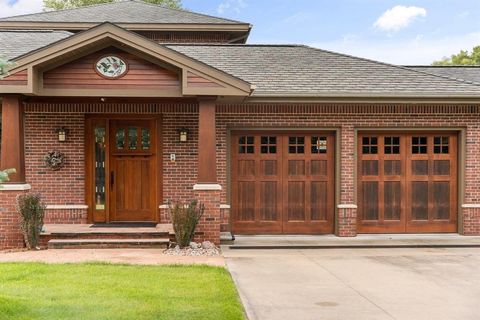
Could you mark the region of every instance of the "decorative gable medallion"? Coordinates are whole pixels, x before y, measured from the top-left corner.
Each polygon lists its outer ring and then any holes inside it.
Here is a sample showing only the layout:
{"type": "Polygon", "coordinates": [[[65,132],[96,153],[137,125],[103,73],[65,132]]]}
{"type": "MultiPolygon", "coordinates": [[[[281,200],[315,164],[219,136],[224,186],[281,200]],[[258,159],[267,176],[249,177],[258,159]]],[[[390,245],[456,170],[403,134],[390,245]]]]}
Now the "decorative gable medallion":
{"type": "Polygon", "coordinates": [[[120,78],[125,75],[128,71],[128,65],[126,61],[116,55],[107,55],[100,58],[95,64],[95,71],[101,76],[105,78],[111,79],[115,79],[120,78]]]}

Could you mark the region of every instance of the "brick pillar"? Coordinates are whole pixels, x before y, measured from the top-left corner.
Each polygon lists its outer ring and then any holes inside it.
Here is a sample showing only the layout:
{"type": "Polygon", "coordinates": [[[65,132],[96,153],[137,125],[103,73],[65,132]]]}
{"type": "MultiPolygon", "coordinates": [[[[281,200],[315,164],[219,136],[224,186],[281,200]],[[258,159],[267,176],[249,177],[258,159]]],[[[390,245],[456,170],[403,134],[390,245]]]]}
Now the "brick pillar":
{"type": "MultiPolygon", "coordinates": [[[[219,246],[220,242],[220,227],[221,221],[220,206],[220,202],[221,188],[217,188],[217,190],[194,190],[195,197],[199,202],[204,204],[205,208],[205,211],[203,216],[199,223],[197,230],[198,234],[196,237],[196,241],[209,241],[214,243],[219,246]]],[[[201,185],[196,185],[195,188],[201,188],[201,185]]]]}
{"type": "Polygon", "coordinates": [[[354,169],[356,164],[355,161],[355,131],[353,125],[344,125],[341,129],[341,134],[340,141],[341,145],[340,156],[340,202],[337,208],[336,231],[336,235],[342,237],[352,237],[357,235],[357,207],[355,203],[355,184],[354,169]]]}
{"type": "Polygon", "coordinates": [[[0,250],[7,249],[24,248],[24,243],[23,236],[20,229],[20,217],[16,210],[16,199],[17,195],[25,193],[29,190],[29,185],[4,185],[0,187],[0,250]]]}
{"type": "Polygon", "coordinates": [[[480,205],[463,205],[462,208],[463,223],[461,225],[464,227],[460,229],[460,233],[464,235],[469,235],[480,236],[480,205]]]}

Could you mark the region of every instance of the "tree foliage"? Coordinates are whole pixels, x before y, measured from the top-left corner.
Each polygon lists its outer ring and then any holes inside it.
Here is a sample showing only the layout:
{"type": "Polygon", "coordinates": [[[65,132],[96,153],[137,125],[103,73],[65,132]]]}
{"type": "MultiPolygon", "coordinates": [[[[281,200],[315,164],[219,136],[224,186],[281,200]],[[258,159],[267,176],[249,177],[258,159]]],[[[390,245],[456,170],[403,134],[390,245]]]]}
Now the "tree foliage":
{"type": "MultiPolygon", "coordinates": [[[[44,10],[58,10],[69,9],[86,6],[115,2],[117,0],[43,0],[44,6],[44,10]]],[[[142,0],[148,3],[162,5],[167,7],[176,9],[181,8],[182,4],[181,5],[181,0],[142,0]]]]}
{"type": "Polygon", "coordinates": [[[470,51],[462,50],[457,54],[452,55],[450,58],[446,57],[441,60],[433,62],[433,65],[480,65],[480,46],[476,46],[470,51]]]}
{"type": "Polygon", "coordinates": [[[10,62],[5,58],[1,56],[0,57],[0,79],[8,75],[8,72],[11,67],[13,67],[14,64],[10,62]]]}

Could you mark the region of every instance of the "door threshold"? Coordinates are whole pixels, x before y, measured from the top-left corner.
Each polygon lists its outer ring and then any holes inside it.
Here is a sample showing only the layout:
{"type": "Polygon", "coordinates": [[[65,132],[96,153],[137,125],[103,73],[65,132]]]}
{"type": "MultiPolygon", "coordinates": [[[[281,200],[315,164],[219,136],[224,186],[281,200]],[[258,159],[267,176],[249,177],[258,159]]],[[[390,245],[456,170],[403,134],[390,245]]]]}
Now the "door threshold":
{"type": "Polygon", "coordinates": [[[143,221],[134,222],[130,221],[115,221],[117,222],[99,223],[94,223],[89,227],[92,228],[152,228],[156,227],[158,223],[157,222],[143,221]]]}

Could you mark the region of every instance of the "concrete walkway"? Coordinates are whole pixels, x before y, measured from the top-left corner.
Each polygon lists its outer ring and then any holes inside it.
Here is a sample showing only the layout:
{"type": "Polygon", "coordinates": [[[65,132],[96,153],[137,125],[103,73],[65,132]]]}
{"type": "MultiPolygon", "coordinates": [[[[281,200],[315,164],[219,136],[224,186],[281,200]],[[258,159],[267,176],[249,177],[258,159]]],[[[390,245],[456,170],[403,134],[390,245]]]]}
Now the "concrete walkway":
{"type": "Polygon", "coordinates": [[[181,256],[171,256],[163,254],[163,250],[159,249],[55,249],[53,250],[27,251],[7,252],[0,252],[0,262],[34,262],[57,263],[105,262],[114,263],[139,264],[152,264],[156,265],[175,264],[203,264],[215,266],[225,266],[225,262],[223,256],[199,256],[195,257],[181,256]]]}
{"type": "Polygon", "coordinates": [[[479,304],[480,298],[480,248],[389,249],[336,249],[320,250],[316,249],[300,250],[295,249],[283,250],[231,250],[225,247],[224,254],[229,269],[233,276],[250,320],[287,319],[354,320],[398,319],[413,320],[440,319],[479,320],[480,310],[479,304]]]}

